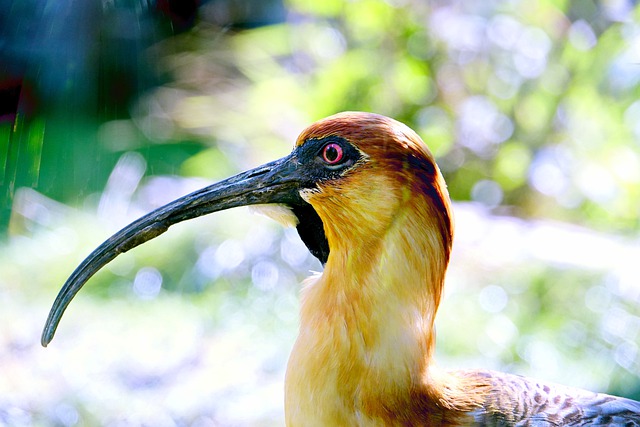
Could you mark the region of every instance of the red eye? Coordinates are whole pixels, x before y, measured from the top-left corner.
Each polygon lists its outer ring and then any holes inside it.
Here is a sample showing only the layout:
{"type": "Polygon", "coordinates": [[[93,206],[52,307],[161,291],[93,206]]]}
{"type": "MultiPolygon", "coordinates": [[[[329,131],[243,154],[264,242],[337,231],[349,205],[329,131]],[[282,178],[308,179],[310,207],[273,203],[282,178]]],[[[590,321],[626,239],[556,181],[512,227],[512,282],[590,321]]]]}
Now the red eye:
{"type": "Polygon", "coordinates": [[[323,148],[322,153],[322,157],[325,162],[330,165],[334,165],[340,162],[343,158],[343,151],[342,147],[338,144],[334,143],[329,143],[323,148]]]}

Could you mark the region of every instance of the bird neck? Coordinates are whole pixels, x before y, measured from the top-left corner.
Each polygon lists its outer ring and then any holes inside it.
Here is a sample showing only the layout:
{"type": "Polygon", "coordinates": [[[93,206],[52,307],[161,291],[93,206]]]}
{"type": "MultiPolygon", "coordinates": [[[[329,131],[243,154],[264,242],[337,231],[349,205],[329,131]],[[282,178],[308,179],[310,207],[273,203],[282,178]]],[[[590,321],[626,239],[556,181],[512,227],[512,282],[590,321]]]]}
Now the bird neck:
{"type": "MultiPolygon", "coordinates": [[[[442,377],[432,369],[435,336],[434,319],[440,299],[449,253],[437,222],[440,218],[426,205],[407,202],[394,209],[384,230],[341,230],[337,227],[327,227],[327,236],[331,249],[323,274],[307,280],[301,296],[300,333],[289,362],[286,384],[287,417],[290,425],[296,425],[295,420],[321,419],[325,425],[355,425],[348,416],[367,417],[392,416],[418,404],[416,411],[436,410],[446,399],[442,377]]],[[[351,227],[367,227],[374,222],[363,218],[349,223],[351,227]]]]}

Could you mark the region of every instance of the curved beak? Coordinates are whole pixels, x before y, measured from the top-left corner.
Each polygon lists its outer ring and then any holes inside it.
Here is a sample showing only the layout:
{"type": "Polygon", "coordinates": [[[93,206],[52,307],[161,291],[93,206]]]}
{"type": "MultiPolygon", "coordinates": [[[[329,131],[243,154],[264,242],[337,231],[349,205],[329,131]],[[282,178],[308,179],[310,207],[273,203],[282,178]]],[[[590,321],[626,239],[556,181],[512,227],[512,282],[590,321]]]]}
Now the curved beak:
{"type": "Polygon", "coordinates": [[[64,311],[82,287],[94,274],[120,254],[156,237],[163,233],[173,224],[225,209],[247,205],[276,203],[292,206],[302,203],[299,193],[300,183],[305,178],[301,175],[297,157],[291,155],[237,175],[189,194],[165,205],[140,218],[114,234],[93,251],[76,269],[67,280],[58,294],[49,313],[41,338],[41,344],[45,347],[51,342],[64,311]]]}

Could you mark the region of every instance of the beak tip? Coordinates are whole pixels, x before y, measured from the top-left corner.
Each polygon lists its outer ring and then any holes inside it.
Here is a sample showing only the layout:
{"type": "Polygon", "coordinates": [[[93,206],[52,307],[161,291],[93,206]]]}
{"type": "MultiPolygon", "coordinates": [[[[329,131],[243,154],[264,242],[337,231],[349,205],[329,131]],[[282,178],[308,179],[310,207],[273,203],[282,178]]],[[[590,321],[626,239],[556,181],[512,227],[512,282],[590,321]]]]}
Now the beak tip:
{"type": "Polygon", "coordinates": [[[42,333],[40,342],[42,346],[42,347],[46,348],[53,338],[55,333],[55,325],[53,328],[52,326],[48,321],[44,328],[42,333]]]}

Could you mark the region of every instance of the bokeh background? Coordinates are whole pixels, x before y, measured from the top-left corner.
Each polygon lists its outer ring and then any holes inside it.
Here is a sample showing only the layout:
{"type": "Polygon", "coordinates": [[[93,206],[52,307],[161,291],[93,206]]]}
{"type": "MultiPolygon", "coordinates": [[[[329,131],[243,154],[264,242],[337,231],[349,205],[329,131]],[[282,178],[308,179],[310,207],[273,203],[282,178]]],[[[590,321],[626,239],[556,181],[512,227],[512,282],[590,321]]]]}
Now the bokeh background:
{"type": "Polygon", "coordinates": [[[211,182],[287,154],[299,132],[313,121],[342,110],[367,110],[391,116],[415,128],[435,153],[455,202],[457,234],[445,299],[438,316],[438,361],[444,367],[490,367],[640,400],[640,8],[634,0],[495,0],[479,2],[410,0],[146,0],[56,0],[0,0],[0,424],[55,426],[274,426],[283,425],[283,378],[287,357],[296,335],[298,282],[321,265],[308,253],[294,232],[241,208],[175,226],[167,234],[117,259],[87,284],[64,317],[55,340],[46,350],[39,346],[40,331],[55,295],[70,272],[97,244],[141,214],[211,182]]]}

